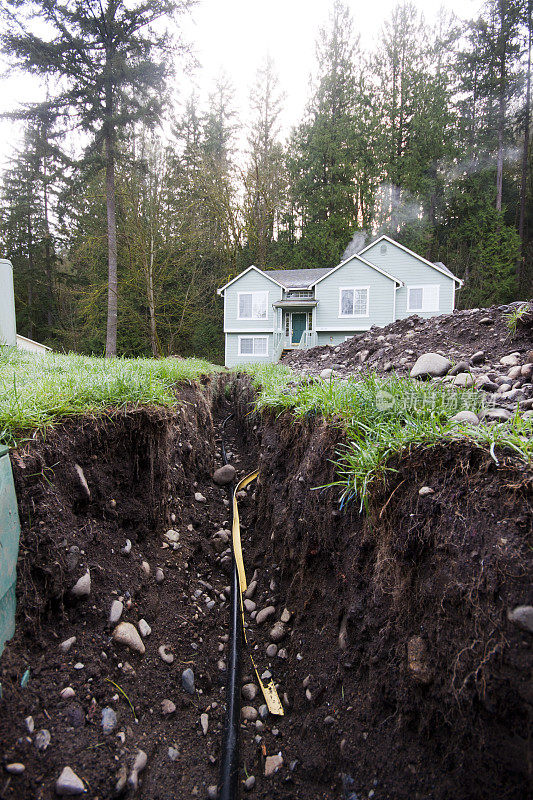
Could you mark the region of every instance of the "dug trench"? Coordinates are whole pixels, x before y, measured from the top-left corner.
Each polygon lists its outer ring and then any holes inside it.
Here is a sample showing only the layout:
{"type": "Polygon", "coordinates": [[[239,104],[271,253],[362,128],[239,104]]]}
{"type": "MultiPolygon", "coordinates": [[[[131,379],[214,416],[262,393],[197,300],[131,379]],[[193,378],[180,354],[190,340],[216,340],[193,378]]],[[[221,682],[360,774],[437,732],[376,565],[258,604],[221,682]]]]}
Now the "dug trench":
{"type": "Polygon", "coordinates": [[[220,421],[233,411],[227,444],[238,478],[259,466],[260,480],[239,497],[245,566],[250,584],[246,599],[247,643],[261,673],[271,672],[286,712],[283,717],[268,715],[245,650],[243,657],[242,791],[251,797],[350,800],[525,798],[531,795],[532,635],[508,618],[517,606],[532,605],[532,474],[505,452],[497,457],[463,443],[414,449],[396,462],[362,513],[355,502],[340,508],[338,487],[318,489],[334,481],[336,452],[343,442],[342,429],[313,416],[304,419],[253,413],[253,393],[246,379],[225,376],[205,385],[181,388],[178,410],[126,409],[105,416],[71,419],[11,452],[22,528],[17,590],[17,630],[0,659],[0,747],[3,769],[0,798],[53,798],[80,780],[88,798],[215,798],[223,727],[225,669],[228,643],[229,513],[226,489],[213,482],[213,471],[221,465],[220,421]],[[109,622],[111,606],[122,621],[142,630],[141,654],[112,638],[119,621],[109,622]]]}

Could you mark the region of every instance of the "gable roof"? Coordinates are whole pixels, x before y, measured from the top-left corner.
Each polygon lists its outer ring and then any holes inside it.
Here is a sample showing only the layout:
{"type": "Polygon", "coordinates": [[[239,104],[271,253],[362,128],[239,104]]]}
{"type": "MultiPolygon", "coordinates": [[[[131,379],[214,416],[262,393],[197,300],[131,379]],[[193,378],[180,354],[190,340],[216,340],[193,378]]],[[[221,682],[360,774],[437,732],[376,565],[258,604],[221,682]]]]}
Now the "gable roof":
{"type": "Polygon", "coordinates": [[[464,282],[453,274],[442,262],[431,262],[408,248],[392,239],[386,235],[382,235],[361,250],[358,254],[360,256],[375,245],[381,241],[384,240],[400,249],[421,261],[428,266],[451,278],[459,284],[459,286],[463,286],[464,282]]]}
{"type": "Polygon", "coordinates": [[[325,270],[325,273],[312,283],[311,286],[314,286],[330,275],[353,259],[356,258],[367,266],[370,267],[396,283],[400,287],[404,285],[403,281],[400,280],[384,270],[382,268],[375,265],[363,258],[358,254],[353,254],[343,261],[331,269],[325,270]]]}
{"type": "Polygon", "coordinates": [[[331,271],[330,268],[311,268],[307,269],[270,270],[264,272],[265,274],[272,277],[286,288],[299,289],[303,289],[310,288],[314,283],[318,279],[331,271]]]}
{"type": "Polygon", "coordinates": [[[223,286],[217,289],[217,294],[221,295],[228,287],[241,278],[250,271],[253,270],[262,275],[266,277],[281,287],[284,288],[283,284],[282,284],[268,273],[268,272],[261,270],[254,265],[252,265],[240,273],[234,278],[223,286]]]}

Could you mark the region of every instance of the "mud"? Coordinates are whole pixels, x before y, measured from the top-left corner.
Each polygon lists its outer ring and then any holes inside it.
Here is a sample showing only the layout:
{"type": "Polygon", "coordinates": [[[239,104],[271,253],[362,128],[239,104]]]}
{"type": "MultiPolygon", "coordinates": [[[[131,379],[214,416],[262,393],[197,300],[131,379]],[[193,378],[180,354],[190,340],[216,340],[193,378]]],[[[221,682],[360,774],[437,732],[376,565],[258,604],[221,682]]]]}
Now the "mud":
{"type": "MultiPolygon", "coordinates": [[[[318,372],[323,369],[333,367],[341,374],[371,371],[384,374],[392,370],[399,375],[407,375],[418,356],[426,352],[442,353],[456,363],[469,360],[476,353],[483,353],[479,361],[485,369],[502,369],[498,363],[500,358],[512,352],[517,352],[524,355],[533,348],[533,311],[525,314],[514,330],[509,326],[508,318],[520,303],[479,309],[468,309],[424,319],[416,314],[383,327],[372,326],[369,331],[354,336],[344,343],[335,347],[327,345],[302,351],[296,350],[285,355],[282,362],[296,369],[318,372]]],[[[528,305],[533,309],[533,300],[528,305]]]]}
{"type": "MultiPolygon", "coordinates": [[[[217,781],[223,719],[229,560],[214,534],[228,525],[227,493],[210,479],[220,460],[219,422],[229,411],[237,413],[227,441],[239,476],[260,465],[260,480],[241,501],[244,555],[249,579],[257,571],[256,610],[274,604],[276,614],[261,626],[247,613],[249,647],[260,670],[271,670],[287,714],[242,724],[242,778],[256,777],[250,797],[342,800],[369,797],[379,800],[463,798],[467,800],[525,798],[531,795],[531,661],[533,638],[507,620],[507,611],[517,605],[532,604],[532,473],[504,456],[497,465],[485,452],[458,445],[413,451],[397,462],[362,514],[355,505],[340,509],[336,489],[318,489],[334,479],[333,459],[343,432],[315,418],[301,420],[250,413],[253,394],[243,378],[216,389],[184,389],[180,413],[128,409],[105,418],[71,420],[12,454],[23,529],[18,584],[17,633],[0,660],[0,749],[3,764],[23,762],[23,775],[1,775],[0,798],[52,798],[60,770],[67,764],[86,782],[88,798],[113,798],[121,766],[130,767],[139,747],[149,756],[135,796],[146,799],[204,797],[217,781]],[[107,620],[112,599],[132,599],[122,618],[133,623],[144,617],[152,628],[143,657],[114,644],[107,620]],[[278,646],[286,657],[266,657],[271,629],[286,607],[291,616],[278,646]],[[74,599],[68,590],[89,566],[93,587],[88,599],[74,599]],[[117,731],[105,737],[99,721],[106,705],[118,713],[117,731]],[[188,665],[195,671],[196,693],[188,696],[181,687],[181,673],[188,665]],[[265,757],[281,753],[284,766],[271,777],[264,777],[265,757]],[[52,739],[45,752],[37,752],[34,734],[45,727],[52,739]],[[72,465],[82,466],[92,497],[84,497],[72,465]],[[169,527],[180,533],[178,548],[164,547],[169,527]],[[160,644],[168,644],[175,662],[166,665],[158,654],[160,644]],[[58,644],[74,634],[78,640],[67,654],[58,644]],[[165,717],[160,705],[167,698],[177,709],[165,717]],[[72,685],[76,697],[62,701],[59,692],[72,685]],[[209,727],[204,737],[199,714],[208,713],[209,727]],[[24,719],[33,715],[36,731],[28,734],[24,719]],[[19,686],[26,667],[32,671],[26,689],[19,686]],[[120,551],[128,537],[133,544],[129,556],[120,551]],[[162,584],[154,579],[157,566],[165,570],[162,584]],[[421,498],[422,485],[434,492],[421,498]]],[[[243,684],[255,678],[244,656],[243,684]]],[[[247,704],[260,708],[260,696],[247,704]]]]}

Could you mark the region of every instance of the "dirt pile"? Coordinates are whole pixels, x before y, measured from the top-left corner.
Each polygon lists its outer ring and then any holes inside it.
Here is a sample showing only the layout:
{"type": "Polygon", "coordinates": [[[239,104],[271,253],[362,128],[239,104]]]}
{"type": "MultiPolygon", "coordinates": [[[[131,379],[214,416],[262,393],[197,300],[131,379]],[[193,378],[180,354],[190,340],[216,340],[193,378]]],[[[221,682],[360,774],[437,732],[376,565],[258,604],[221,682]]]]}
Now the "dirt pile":
{"type": "Polygon", "coordinates": [[[121,412],[107,418],[70,421],[12,454],[23,527],[19,570],[17,632],[0,659],[0,751],[4,768],[0,797],[51,800],[65,766],[83,781],[89,798],[138,797],[148,800],[216,796],[223,717],[228,614],[229,516],[225,490],[212,481],[213,470],[221,464],[219,422],[233,410],[226,447],[239,477],[260,466],[260,480],[240,497],[244,557],[250,586],[244,606],[250,650],[262,674],[272,673],[287,713],[282,717],[268,716],[247,654],[243,659],[242,781],[257,800],[433,799],[492,800],[528,796],[531,786],[531,635],[507,618],[516,606],[533,605],[530,582],[532,555],[532,474],[501,457],[499,465],[481,451],[458,445],[415,451],[398,462],[364,514],[353,506],[340,510],[335,489],[316,489],[334,479],[332,460],[343,434],[314,417],[303,420],[250,413],[253,394],[245,378],[224,379],[216,392],[186,389],[179,415],[158,411],[121,412]],[[122,620],[136,627],[146,651],[143,655],[113,641],[109,613],[118,602],[122,620]],[[76,598],[70,589],[90,570],[90,595],[76,598]],[[127,782],[140,751],[147,764],[137,775],[138,789],[127,782]],[[16,763],[25,765],[21,775],[5,769],[16,763]],[[19,685],[28,667],[31,673],[26,687],[19,685]],[[75,636],[69,650],[59,646],[75,636]]]}
{"type": "Polygon", "coordinates": [[[304,351],[292,351],[284,357],[283,362],[294,368],[315,374],[326,368],[332,368],[340,375],[369,371],[385,374],[392,371],[400,375],[408,375],[418,357],[423,353],[432,352],[444,355],[455,364],[462,364],[464,370],[474,368],[478,371],[494,370],[499,374],[507,374],[499,360],[514,352],[525,358],[533,346],[533,311],[523,315],[518,322],[514,334],[510,328],[508,317],[519,304],[512,306],[498,306],[482,309],[456,311],[452,314],[424,319],[414,315],[380,328],[374,325],[368,332],[355,335],[342,345],[317,347],[304,351]]]}

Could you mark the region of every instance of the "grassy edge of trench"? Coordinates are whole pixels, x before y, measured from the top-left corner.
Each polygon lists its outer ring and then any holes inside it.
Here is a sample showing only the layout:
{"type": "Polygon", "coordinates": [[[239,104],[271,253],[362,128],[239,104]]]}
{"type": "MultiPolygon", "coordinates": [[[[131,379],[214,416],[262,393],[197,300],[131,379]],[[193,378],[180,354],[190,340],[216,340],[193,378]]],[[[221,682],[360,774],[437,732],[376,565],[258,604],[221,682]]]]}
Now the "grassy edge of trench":
{"type": "Polygon", "coordinates": [[[297,375],[282,365],[251,365],[238,370],[249,375],[258,393],[256,406],[259,411],[270,409],[278,413],[289,411],[297,417],[319,414],[333,424],[342,425],[346,432],[346,444],[338,451],[336,465],[338,479],[330,485],[340,487],[341,505],[356,498],[362,507],[366,502],[370,488],[392,470],[391,459],[419,445],[428,447],[447,441],[467,441],[473,445],[487,450],[497,464],[504,455],[515,457],[529,467],[533,467],[533,420],[523,418],[518,411],[505,423],[481,423],[477,425],[457,422],[451,418],[460,411],[469,410],[478,414],[483,410],[484,399],[481,391],[474,389],[453,389],[441,384],[431,384],[393,375],[382,378],[372,373],[347,379],[313,380],[297,375]]]}
{"type": "Polygon", "coordinates": [[[169,407],[177,405],[175,387],[187,381],[194,381],[207,374],[220,371],[221,367],[196,358],[182,359],[123,358],[107,359],[100,357],[51,353],[42,356],[24,352],[12,347],[0,346],[0,443],[13,447],[35,431],[42,432],[59,420],[87,413],[100,414],[111,408],[119,409],[128,406],[143,406],[154,405],[169,407]]]}
{"type": "MultiPolygon", "coordinates": [[[[497,463],[502,453],[512,454],[530,468],[533,464],[533,419],[526,420],[518,412],[506,423],[472,425],[451,420],[458,411],[467,409],[479,413],[483,406],[482,393],[476,390],[453,390],[445,386],[418,382],[395,376],[382,377],[372,374],[341,380],[336,379],[325,381],[299,376],[286,366],[274,364],[234,368],[233,372],[248,374],[257,392],[257,410],[290,411],[294,416],[320,415],[331,423],[342,425],[346,432],[346,445],[336,454],[337,479],[333,485],[340,487],[342,503],[357,498],[363,506],[371,486],[391,470],[391,458],[417,445],[430,446],[446,440],[466,440],[489,451],[497,463]]],[[[176,386],[224,369],[201,359],[106,358],[49,353],[44,357],[3,346],[0,350],[0,442],[14,447],[36,431],[43,432],[58,420],[86,413],[103,413],[111,408],[156,405],[170,408],[176,405],[176,386]]]]}

